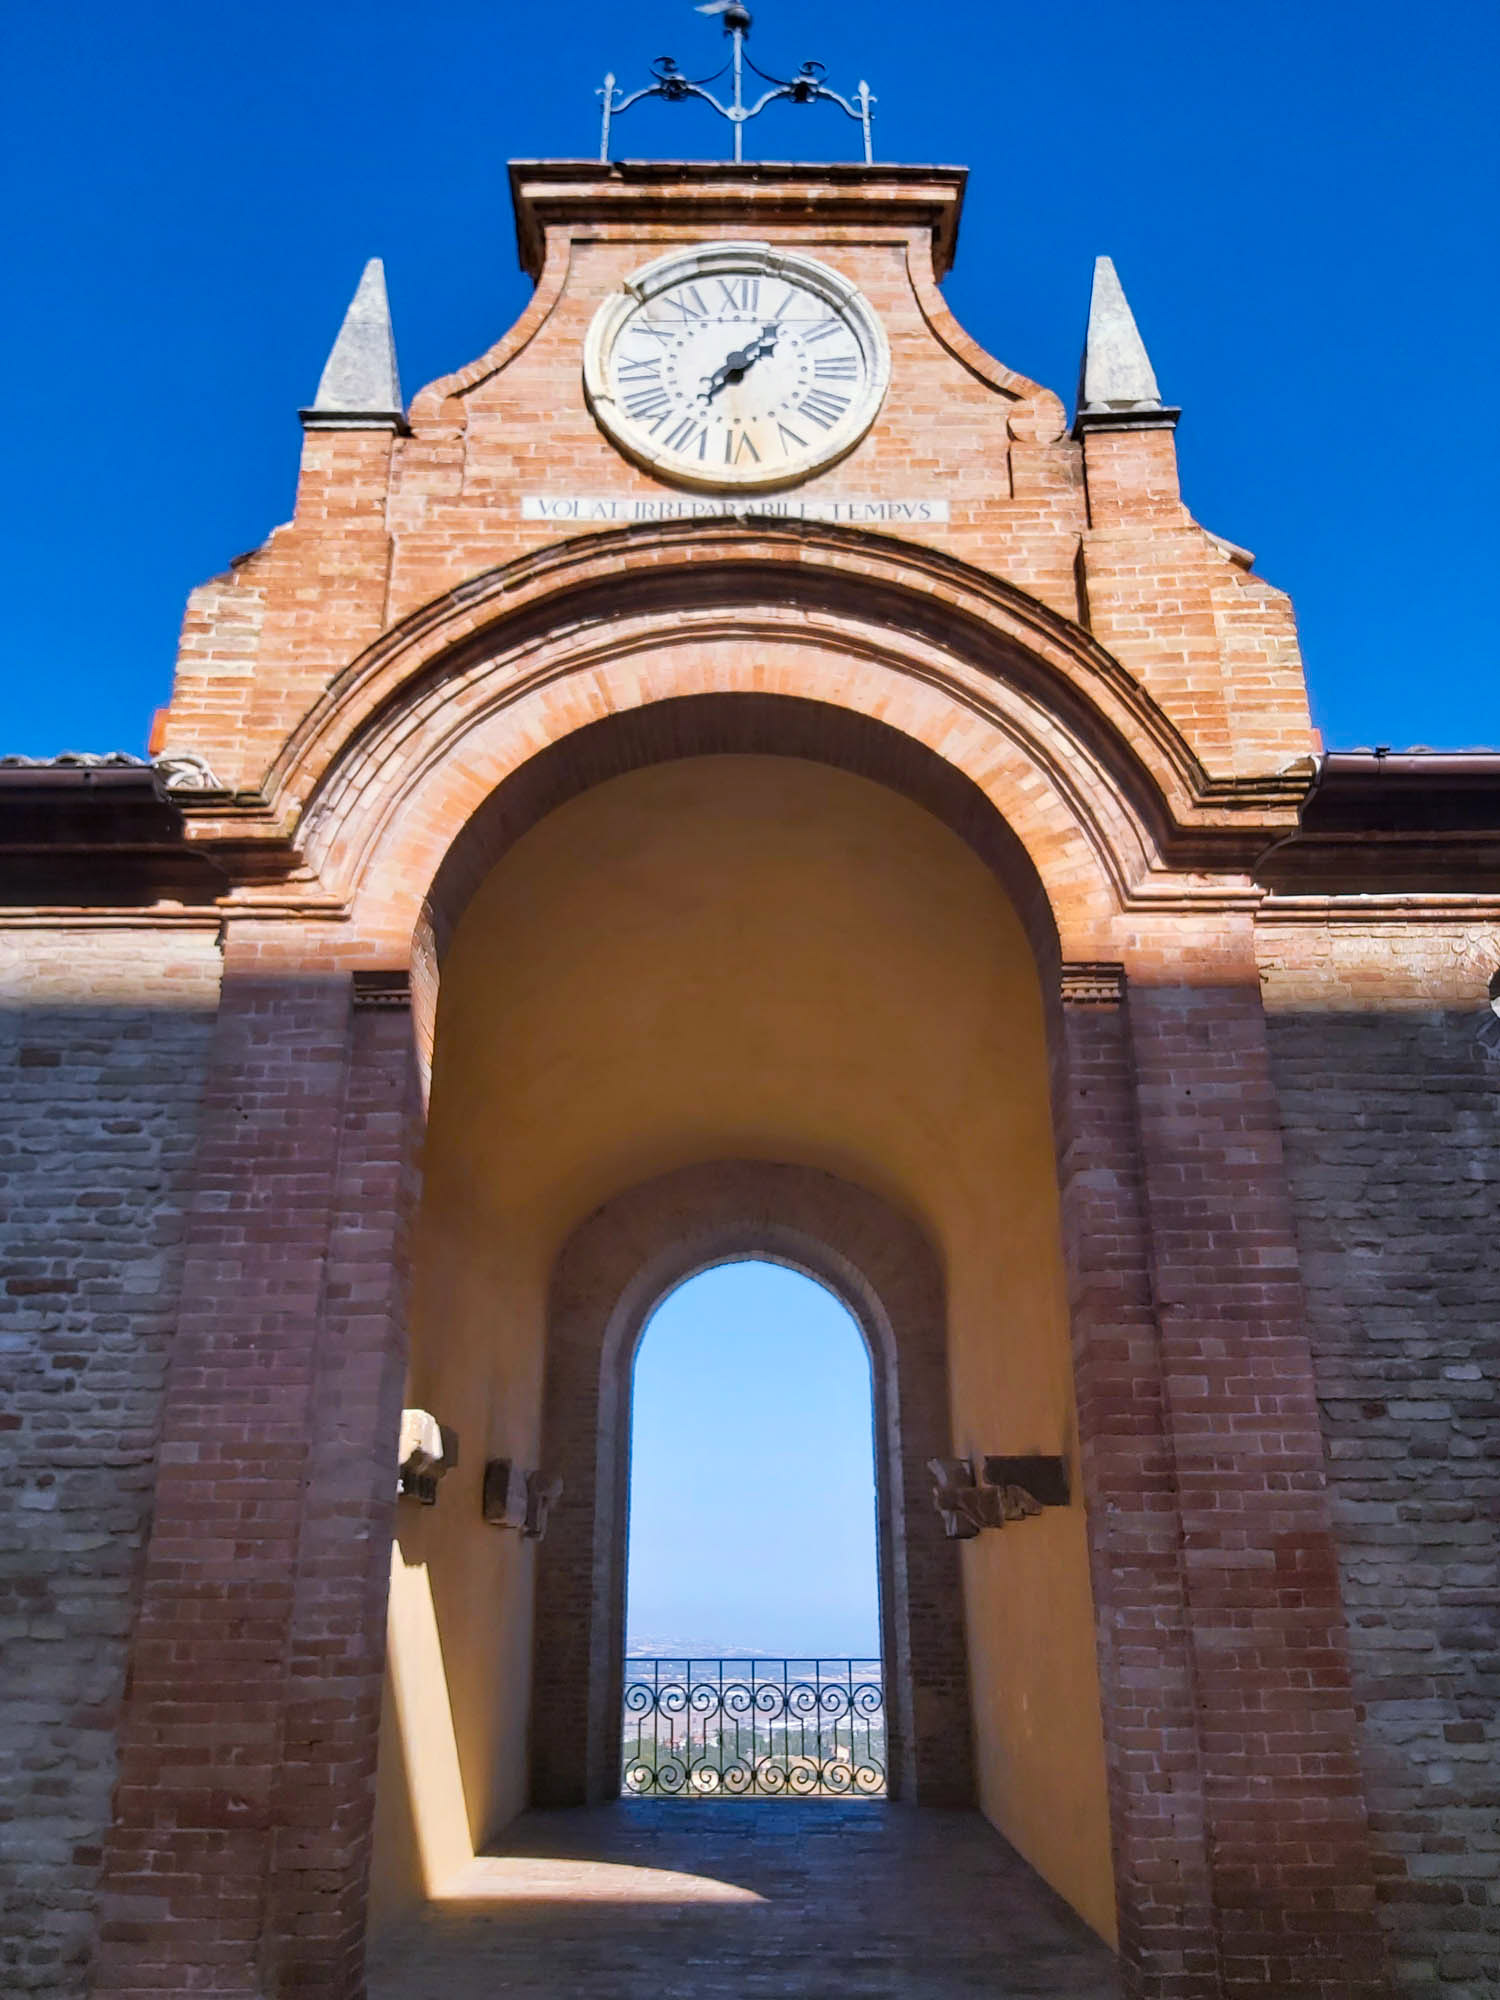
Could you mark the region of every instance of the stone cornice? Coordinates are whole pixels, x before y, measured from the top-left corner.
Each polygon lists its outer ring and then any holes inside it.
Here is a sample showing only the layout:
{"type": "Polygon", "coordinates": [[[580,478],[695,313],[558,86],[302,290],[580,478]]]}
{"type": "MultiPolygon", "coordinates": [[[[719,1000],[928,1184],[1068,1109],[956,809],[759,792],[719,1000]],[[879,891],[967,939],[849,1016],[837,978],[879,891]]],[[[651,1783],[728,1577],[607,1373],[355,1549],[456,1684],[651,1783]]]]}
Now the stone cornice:
{"type": "Polygon", "coordinates": [[[924,231],[931,237],[935,274],[941,279],[953,262],[967,169],[947,167],[648,161],[520,161],[509,165],[520,265],[535,279],[542,273],[546,231],[625,225],[634,230],[682,227],[701,240],[705,229],[721,227],[743,235],[772,227],[813,234],[830,229],[924,231]]]}
{"type": "Polygon", "coordinates": [[[1445,924],[1478,923],[1500,927],[1500,892],[1476,894],[1437,890],[1390,893],[1359,891],[1343,894],[1264,894],[1255,913],[1258,926],[1347,924],[1367,928],[1384,922],[1445,924]]]}

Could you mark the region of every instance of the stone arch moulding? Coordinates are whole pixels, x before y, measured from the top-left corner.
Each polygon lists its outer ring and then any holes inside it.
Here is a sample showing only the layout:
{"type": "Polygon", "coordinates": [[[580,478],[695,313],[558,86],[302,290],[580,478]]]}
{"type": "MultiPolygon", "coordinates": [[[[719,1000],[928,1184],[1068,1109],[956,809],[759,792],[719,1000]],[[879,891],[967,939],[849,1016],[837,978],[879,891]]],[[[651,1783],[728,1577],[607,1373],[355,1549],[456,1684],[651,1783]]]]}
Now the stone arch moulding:
{"type": "Polygon", "coordinates": [[[555,1263],[549,1301],[543,1416],[543,1459],[565,1478],[567,1498],[538,1553],[532,1732],[532,1796],[541,1806],[601,1802],[619,1792],[631,1376],[638,1343],[654,1307],[678,1284],[713,1265],[755,1257],[787,1265],[828,1286],[855,1316],[870,1355],[875,1423],[881,1617],[893,1795],[928,1805],[972,1802],[972,1744],[959,1560],[930,1502],[924,1460],[950,1450],[945,1291],[939,1259],[920,1227],[871,1191],[825,1172],[797,1165],[731,1160],[681,1168],[614,1197],[574,1230],[555,1263]]]}
{"type": "Polygon", "coordinates": [[[1093,743],[1129,791],[1181,817],[1208,787],[1208,775],[1184,737],[1135,677],[1079,624],[1016,586],[934,548],[872,531],[809,521],[790,527],[734,517],[646,524],[569,537],[465,582],[409,612],[333,680],[288,739],[266,775],[270,800],[306,800],[369,722],[436,670],[443,679],[477,652],[515,651],[537,637],[614,623],[643,613],[674,618],[716,606],[745,610],[758,603],[791,606],[807,617],[836,621],[847,614],[907,639],[930,639],[990,676],[1016,680],[1045,701],[1080,741],[1093,743]]]}
{"type": "Polygon", "coordinates": [[[458,825],[517,764],[587,722],[673,696],[732,692],[793,694],[889,722],[964,771],[1010,822],[1042,875],[1091,918],[1162,897],[1165,851],[1181,833],[1222,841],[1245,814],[1226,811],[1187,743],[1145,692],[1081,627],[1013,588],[927,548],[850,529],[718,522],[669,524],[577,538],[478,577],[409,616],[330,684],[267,773],[267,805],[327,892],[362,906],[361,916],[400,931],[392,883],[429,882],[458,825]]]}

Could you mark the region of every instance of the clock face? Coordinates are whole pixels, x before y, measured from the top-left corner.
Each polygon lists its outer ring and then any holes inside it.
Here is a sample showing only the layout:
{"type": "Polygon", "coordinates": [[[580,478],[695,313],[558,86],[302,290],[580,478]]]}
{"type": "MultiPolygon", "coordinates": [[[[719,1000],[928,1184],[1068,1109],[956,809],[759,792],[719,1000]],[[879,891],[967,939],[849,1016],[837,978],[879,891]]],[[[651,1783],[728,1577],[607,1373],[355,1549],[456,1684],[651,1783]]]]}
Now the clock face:
{"type": "Polygon", "coordinates": [[[640,270],[598,311],[585,347],[585,383],[592,411],[616,444],[662,479],[705,489],[767,488],[795,483],[841,458],[864,436],[879,409],[889,377],[888,348],[879,322],[856,288],[816,261],[759,244],[737,242],[671,254],[640,270]]]}

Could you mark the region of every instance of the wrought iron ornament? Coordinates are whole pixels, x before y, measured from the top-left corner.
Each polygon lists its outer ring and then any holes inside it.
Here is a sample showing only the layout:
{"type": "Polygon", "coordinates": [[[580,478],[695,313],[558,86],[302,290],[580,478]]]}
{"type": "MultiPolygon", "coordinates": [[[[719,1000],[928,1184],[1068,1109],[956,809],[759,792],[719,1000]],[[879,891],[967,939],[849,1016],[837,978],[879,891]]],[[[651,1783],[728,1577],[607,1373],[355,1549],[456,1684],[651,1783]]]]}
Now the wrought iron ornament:
{"type": "Polygon", "coordinates": [[[599,94],[603,101],[600,162],[609,162],[612,121],[644,99],[654,97],[674,102],[696,97],[731,124],[733,161],[743,161],[743,127],[778,99],[800,104],[831,103],[862,127],[864,164],[872,164],[872,105],[876,102],[862,78],[851,101],[824,83],[825,64],[806,60],[792,78],[779,78],[761,69],[745,52],[753,17],[738,0],[707,0],[696,12],[722,15],[724,31],[731,41],[731,59],[718,70],[701,78],[688,78],[671,55],[659,57],[651,65],[654,82],[619,98],[614,74],[607,74],[599,94]],[[768,86],[751,104],[745,101],[745,70],[768,86]],[[727,75],[732,79],[729,103],[721,102],[709,87],[727,75]]]}
{"type": "Polygon", "coordinates": [[[709,1798],[883,1796],[886,1791],[886,1740],[883,1678],[879,1661],[847,1659],[707,1659],[627,1658],[623,1703],[622,1790],[627,1796],[709,1798]]]}

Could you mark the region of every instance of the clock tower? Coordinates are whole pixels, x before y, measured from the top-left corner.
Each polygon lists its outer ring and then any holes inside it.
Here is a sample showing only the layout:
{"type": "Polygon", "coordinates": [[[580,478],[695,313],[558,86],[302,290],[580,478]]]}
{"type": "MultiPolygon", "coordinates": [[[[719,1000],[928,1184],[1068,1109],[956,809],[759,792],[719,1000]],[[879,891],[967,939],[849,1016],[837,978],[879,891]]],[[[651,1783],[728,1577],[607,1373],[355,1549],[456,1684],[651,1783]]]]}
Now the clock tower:
{"type": "Polygon", "coordinates": [[[423,389],[402,416],[383,281],[376,266],[362,284],[305,424],[297,515],[227,579],[204,587],[188,613],[176,696],[158,725],[159,748],[201,756],[229,790],[258,789],[275,731],[289,732],[327,673],[322,647],[292,637],[268,672],[262,649],[303,594],[304,563],[341,565],[340,633],[355,648],[469,576],[480,553],[495,565],[535,555],[565,534],[724,521],[895,533],[904,547],[967,564],[1025,594],[1109,651],[1162,711],[1161,723],[1215,783],[1252,779],[1258,796],[1292,811],[1303,780],[1287,770],[1316,752],[1290,607],[1238,547],[1193,522],[1178,493],[1174,425],[1112,265],[1102,259],[1094,284],[1082,400],[1072,420],[1060,397],[982,350],[949,312],[939,287],[956,251],[966,172],[954,168],[519,162],[510,169],[520,256],[537,285],[530,307],[484,356],[423,389]],[[247,622],[233,658],[224,658],[211,610],[222,602],[247,622]]]}
{"type": "MultiPolygon", "coordinates": [[[[1131,2000],[1374,1999],[1460,1934],[1484,1857],[1461,1836],[1484,1806],[1472,1689],[1457,1666],[1394,1726],[1377,1692],[1409,1687],[1412,1606],[1465,1577],[1482,1454],[1469,1414],[1497,1274],[1472,1199],[1489,1155],[1447,1158],[1493,1111],[1500,977],[1500,759],[1327,754],[1312,724],[1290,601],[1180,493],[1175,423],[1113,263],[1094,265],[1076,405],[984,349],[947,307],[966,171],[871,162],[869,92],[838,96],[813,64],[763,93],[843,111],[867,142],[860,165],[748,164],[748,14],[727,5],[729,162],[609,161],[611,133],[636,100],[606,83],[604,160],[512,164],[517,251],[535,292],[487,351],[403,399],[383,266],[368,264],[307,409],[293,517],[192,595],[151,755],[0,770],[12,984],[25,1037],[16,1159],[53,1147],[18,1212],[51,1246],[15,1283],[70,1288],[37,1322],[36,1437],[76,1469],[25,1490],[37,1591],[88,1569],[104,1491],[122,1558],[99,1562],[84,1652],[47,1665],[46,1812],[67,1787],[70,1862],[49,1875],[46,1951],[91,1954],[97,2000],[361,1993],[366,1933],[464,1880],[485,1840],[527,1807],[596,1804],[619,1793],[630,1366],[645,1319],[673,1284],[714,1262],[763,1255],[819,1276],[863,1329],[874,1390],[888,1792],[907,1804],[979,1811],[1113,1951],[1131,2000]],[[108,1358],[109,1421],[58,1416],[88,1395],[90,1341],[108,1358]],[[1458,1442],[1423,1500],[1438,1405],[1458,1442]],[[1431,1269],[1420,1339],[1390,1323],[1431,1269]]],[[[706,94],[665,63],[647,95],[706,94]]]]}
{"type": "MultiPolygon", "coordinates": [[[[1079,409],[980,348],[939,290],[957,250],[966,174],[958,168],[533,161],[510,169],[520,256],[537,287],[525,314],[486,353],[399,405],[383,289],[367,275],[304,423],[296,517],[192,604],[162,751],[203,761],[217,788],[194,802],[190,843],[246,855],[226,948],[410,976],[415,1042],[430,1089],[424,1201],[415,1221],[409,1401],[439,1419],[498,1395],[499,1432],[472,1447],[564,1478],[545,1543],[496,1582],[497,1616],[533,1634],[529,1703],[513,1688],[492,1721],[509,1751],[486,1812],[602,1798],[619,1783],[615,1588],[595,1568],[624,1532],[580,1472],[600,1445],[569,1427],[598,1384],[562,1394],[542,1290],[511,1301],[524,1351],[505,1364],[441,1322],[430,1275],[454,1149],[489,1159],[458,1106],[479,1101],[454,967],[509,1006],[506,967],[474,971],[487,881],[523,865],[515,834],[546,807],[605,811],[592,779],[650,789],[665,758],[709,788],[669,809],[690,851],[745,773],[813,763],[934,811],[987,861],[1036,992],[994,1031],[1031,1047],[1028,1007],[1052,1025],[1008,1083],[976,1045],[943,1147],[968,1160],[953,1187],[912,1175],[893,1131],[849,1177],[933,1207],[950,1268],[950,1332],[930,1393],[954,1418],[905,1416],[904,1506],[921,1512],[885,1557],[892,1719],[902,1742],[891,1783],[913,1802],[977,1803],[1099,1932],[1122,1945],[1143,1993],[1178,1993],[1181,1966],[1262,1937],[1262,1895],[1240,1904],[1210,1860],[1230,1841],[1258,1882],[1299,1878],[1307,1849],[1274,1798],[1219,1808],[1212,1759],[1274,1688],[1288,1757],[1315,1738],[1347,1802],[1359,1796],[1352,1706],[1303,1711],[1303,1649],[1346,1659],[1341,1604],[1224,1550],[1213,1600],[1127,1560],[1169,1491],[1187,1536],[1223,1540],[1213,1482],[1174,1486],[1127,1442],[1111,1354],[1123,1305],[1084,1273],[1102,1248],[1091,1157],[1121,1170],[1122,1125],[1091,1069],[1162,1064],[1206,1124],[1190,1141],[1149,1085],[1136,1172],[1161,1201],[1202,1147],[1224,1163],[1202,1215],[1170,1239],[1184,1298],[1208,1281],[1263,1342],[1289,1338],[1290,1300],[1266,1284],[1261,1255],[1294,1257],[1272,1122],[1243,1137],[1215,1108],[1222,1037],[1246,1079],[1268,1075],[1251,873],[1258,855],[1294,834],[1316,752],[1290,607],[1244,551],[1195,521],[1178,493],[1174,422],[1111,264],[1095,273],[1079,409]],[[924,1463],[1032,1449],[1072,1455],[1073,1507],[973,1546],[943,1540],[924,1463]],[[1028,1130],[1047,1122],[1049,1060],[1073,1107],[1051,1143],[1073,1177],[1070,1209],[1037,1206],[1015,1126],[971,1142],[963,1094],[1019,1091],[1028,1130]],[[1159,1746],[1201,1730],[1191,1835],[1174,1779],[1158,1807],[1132,1776],[1138,1728],[1159,1746]],[[1106,1636],[1146,1619],[1158,1633],[1161,1700],[1142,1718],[1106,1636]],[[1241,1619],[1297,1633],[1282,1655],[1260,1641],[1195,1696],[1194,1646],[1219,1646],[1241,1619]],[[960,1214],[991,1178],[1008,1223],[963,1249],[960,1214]],[[1038,1667],[1021,1720],[1001,1694],[1016,1631],[1038,1667]],[[544,1397],[529,1420],[519,1383],[540,1370],[544,1397]],[[1067,1343],[1065,1239],[1079,1291],[1067,1343]],[[1182,1885],[1161,1907],[1163,1846],[1182,1885]],[[576,1607],[595,1591],[591,1648],[576,1607]]],[[[680,1023],[677,1048],[611,1056],[656,1079],[653,1100],[569,1168],[596,1199],[739,1152],[837,1172],[868,1103],[828,1106],[814,1132],[752,1065],[695,1138],[666,1111],[680,1054],[719,1016],[711,1000],[680,1023]]],[[[1267,1452],[1266,1548],[1290,1535],[1332,1561],[1311,1377],[1298,1374],[1267,1452]]],[[[926,1072],[956,1028],[907,999],[900,944],[863,979],[898,1004],[891,1046],[848,1060],[878,1099],[904,1067],[919,1097],[947,1090],[926,1072]]],[[[1281,1950],[1316,1968],[1322,1995],[1378,1992],[1377,1943],[1286,1902],[1281,1950]]],[[[617,1042],[618,1020],[589,1021],[544,1056],[577,991],[657,977],[581,964],[507,1038],[547,1068],[617,1042]]],[[[1365,1808],[1333,1802],[1317,1865],[1334,1907],[1374,1905],[1365,1808]]],[[[1164,1322],[1161,1368],[1207,1371],[1225,1425],[1259,1393],[1193,1314],[1164,1322]]],[[[744,842],[774,841],[774,811],[822,814],[824,803],[746,801],[744,842]]],[[[422,1536],[462,1533],[463,1458],[422,1536]]],[[[403,1865],[387,1842],[376,1851],[376,1902],[402,1898],[403,1865]]],[[[812,1041],[832,1053],[857,1032],[808,1003],[812,1041]]],[[[871,825],[861,836],[888,876],[904,841],[871,825]]],[[[712,1074],[737,1036],[725,1015],[699,1058],[712,1074]]],[[[954,965],[942,975],[975,1007],[987,973],[954,965]]],[[[391,1643],[413,1647],[398,1568],[391,1643]]],[[[646,836],[601,822],[601,855],[646,836]]],[[[717,894],[754,901],[732,863],[717,894]]],[[[497,1192],[496,1242],[520,1226],[497,1192]]],[[[765,963],[742,984],[799,978],[765,963]]],[[[448,1658],[491,1643],[444,1636],[448,1658]]]]}

